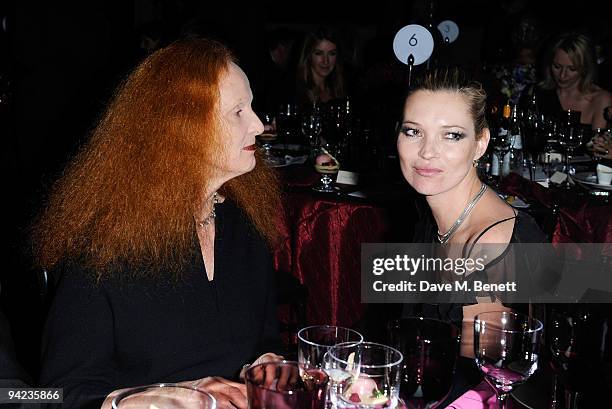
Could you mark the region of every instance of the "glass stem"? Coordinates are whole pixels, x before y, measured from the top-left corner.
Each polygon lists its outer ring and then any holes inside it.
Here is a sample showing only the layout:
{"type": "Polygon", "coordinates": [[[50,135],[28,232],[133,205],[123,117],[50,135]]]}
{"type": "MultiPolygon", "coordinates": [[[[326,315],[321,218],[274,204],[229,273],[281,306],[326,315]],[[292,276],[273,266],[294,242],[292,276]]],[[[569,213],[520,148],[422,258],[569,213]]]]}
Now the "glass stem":
{"type": "Polygon", "coordinates": [[[499,409],[508,409],[508,401],[509,401],[507,393],[500,393],[497,395],[498,405],[499,409]]]}
{"type": "Polygon", "coordinates": [[[578,392],[566,390],[565,393],[565,409],[578,409],[579,398],[579,394],[578,392]]]}

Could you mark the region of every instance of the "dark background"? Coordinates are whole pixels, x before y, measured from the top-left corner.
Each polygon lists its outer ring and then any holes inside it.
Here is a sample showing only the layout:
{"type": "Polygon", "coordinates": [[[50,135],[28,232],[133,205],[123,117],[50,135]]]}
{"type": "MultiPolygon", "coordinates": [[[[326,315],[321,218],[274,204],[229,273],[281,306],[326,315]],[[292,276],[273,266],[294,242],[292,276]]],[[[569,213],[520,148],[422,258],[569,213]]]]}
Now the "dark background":
{"type": "MultiPolygon", "coordinates": [[[[84,140],[117,84],[144,56],[139,46],[141,32],[151,30],[160,33],[163,45],[189,32],[216,37],[233,47],[248,75],[255,71],[262,56],[266,27],[287,26],[303,32],[321,22],[341,27],[346,41],[352,45],[355,72],[362,72],[379,60],[390,56],[393,33],[406,24],[426,21],[426,2],[422,0],[379,0],[371,2],[317,0],[303,1],[253,1],[244,3],[185,0],[91,0],[80,2],[45,2],[4,0],[0,5],[3,26],[0,30],[0,67],[2,94],[0,109],[0,129],[3,202],[2,237],[0,305],[12,323],[20,359],[31,371],[36,372],[39,334],[45,311],[40,295],[40,272],[30,269],[26,227],[41,204],[50,183],[57,177],[67,160],[84,140]]],[[[602,1],[559,2],[515,0],[509,1],[465,0],[461,1],[437,1],[434,17],[436,22],[452,18],[462,30],[451,55],[459,63],[477,65],[509,58],[509,31],[519,17],[528,14],[537,18],[546,36],[567,28],[586,27],[603,43],[609,46],[611,14],[605,14],[602,1]]]]}

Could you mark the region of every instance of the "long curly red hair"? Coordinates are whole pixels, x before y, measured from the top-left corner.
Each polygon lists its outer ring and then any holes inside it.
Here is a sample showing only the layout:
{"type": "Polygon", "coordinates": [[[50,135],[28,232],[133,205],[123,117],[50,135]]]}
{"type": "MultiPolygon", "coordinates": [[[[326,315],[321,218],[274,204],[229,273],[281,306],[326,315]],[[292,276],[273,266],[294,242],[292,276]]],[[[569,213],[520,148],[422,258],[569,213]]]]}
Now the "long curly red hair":
{"type": "MultiPolygon", "coordinates": [[[[219,83],[234,58],[231,52],[219,42],[203,39],[189,39],[176,42],[147,57],[120,86],[87,143],[83,147],[51,190],[47,206],[34,223],[32,233],[34,257],[38,266],[50,269],[65,261],[75,261],[97,272],[99,277],[113,273],[114,266],[137,267],[138,271],[167,270],[176,271],[191,256],[195,231],[194,211],[212,173],[208,158],[223,152],[223,128],[218,115],[219,83]]],[[[257,229],[271,244],[276,238],[279,203],[279,190],[275,175],[259,161],[254,170],[227,182],[220,192],[239,206],[257,229]]]]}

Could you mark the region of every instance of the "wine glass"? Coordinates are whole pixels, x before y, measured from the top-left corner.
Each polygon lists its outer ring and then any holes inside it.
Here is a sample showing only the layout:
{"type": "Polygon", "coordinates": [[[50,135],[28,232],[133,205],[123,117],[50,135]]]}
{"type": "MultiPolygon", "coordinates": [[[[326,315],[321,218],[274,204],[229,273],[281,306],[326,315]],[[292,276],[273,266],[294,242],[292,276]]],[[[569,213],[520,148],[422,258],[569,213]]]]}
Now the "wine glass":
{"type": "Polygon", "coordinates": [[[575,169],[571,165],[571,160],[573,156],[573,152],[582,144],[582,135],[576,127],[565,127],[562,132],[559,138],[559,144],[563,149],[565,153],[565,171],[567,175],[565,182],[565,188],[571,188],[570,177],[572,175],[575,173],[575,169]]]}
{"type": "Polygon", "coordinates": [[[268,113],[263,113],[259,115],[260,119],[264,125],[264,132],[256,137],[261,147],[263,160],[270,166],[277,166],[283,164],[283,159],[275,156],[271,151],[272,145],[270,144],[277,139],[277,133],[274,126],[275,117],[268,113]]]}
{"type": "Polygon", "coordinates": [[[333,193],[337,191],[337,187],[333,186],[334,179],[331,177],[337,175],[340,168],[340,163],[338,159],[339,150],[337,144],[328,142],[317,147],[314,155],[315,161],[314,165],[315,169],[321,176],[319,185],[313,187],[314,191],[325,193],[333,193]]]}
{"type": "Polygon", "coordinates": [[[498,172],[498,177],[497,188],[501,187],[503,178],[508,174],[510,165],[509,161],[510,157],[509,154],[512,143],[509,133],[499,133],[492,141],[493,148],[492,151],[492,163],[491,167],[492,173],[498,172]]]}
{"type": "Polygon", "coordinates": [[[557,130],[559,126],[558,122],[555,118],[543,116],[542,121],[542,134],[543,146],[541,155],[539,157],[539,161],[542,167],[543,172],[546,174],[547,182],[555,171],[557,166],[558,160],[554,159],[558,156],[554,155],[558,152],[558,132],[557,130]]]}
{"type": "Polygon", "coordinates": [[[301,126],[302,132],[305,137],[309,143],[312,153],[315,149],[319,144],[319,136],[321,132],[322,126],[322,122],[320,114],[317,108],[315,108],[312,113],[304,115],[301,126]]]}
{"type": "Polygon", "coordinates": [[[249,409],[264,409],[268,408],[283,409],[324,409],[326,404],[326,394],[328,378],[324,371],[308,364],[289,361],[274,361],[252,366],[247,370],[245,375],[248,405],[249,409]]]}
{"type": "Polygon", "coordinates": [[[325,364],[326,370],[330,377],[331,403],[338,408],[364,409],[381,408],[397,408],[399,401],[400,379],[403,357],[401,352],[396,349],[386,345],[370,342],[364,342],[357,344],[344,343],[336,345],[329,350],[325,357],[325,364]]]}
{"type": "Polygon", "coordinates": [[[591,138],[589,140],[586,144],[587,151],[588,151],[592,159],[596,165],[600,162],[601,158],[596,154],[593,143],[596,138],[600,137],[606,139],[610,139],[612,136],[612,129],[604,128],[597,128],[592,130],[591,138]]]}
{"type": "Polygon", "coordinates": [[[541,322],[534,318],[522,314],[502,311],[479,313],[474,320],[474,347],[476,363],[483,374],[486,381],[495,390],[500,409],[508,409],[508,394],[517,386],[523,383],[537,370],[541,335],[543,326],[541,322]]]}
{"type": "Polygon", "coordinates": [[[401,379],[400,395],[408,409],[436,409],[443,402],[451,389],[456,360],[459,350],[460,332],[457,327],[449,323],[433,319],[418,317],[411,317],[393,321],[389,324],[390,345],[399,350],[404,356],[401,379]]]}
{"type": "Polygon", "coordinates": [[[299,132],[299,123],[298,110],[296,105],[291,103],[286,103],[281,105],[278,113],[277,120],[277,129],[279,136],[281,136],[286,144],[293,137],[295,137],[296,132],[299,132]]]}
{"type": "Polygon", "coordinates": [[[597,400],[597,390],[605,377],[605,371],[603,363],[604,355],[610,351],[606,341],[609,323],[607,319],[594,311],[587,305],[557,305],[552,310],[548,321],[546,343],[550,350],[552,367],[564,390],[565,407],[569,409],[575,409],[587,399],[597,400]],[[587,392],[593,392],[590,397],[587,392]]]}
{"type": "Polygon", "coordinates": [[[112,400],[111,407],[117,409],[155,408],[163,409],[214,409],[217,407],[215,398],[208,393],[194,387],[170,383],[160,383],[151,385],[131,388],[119,394],[112,400]]]}

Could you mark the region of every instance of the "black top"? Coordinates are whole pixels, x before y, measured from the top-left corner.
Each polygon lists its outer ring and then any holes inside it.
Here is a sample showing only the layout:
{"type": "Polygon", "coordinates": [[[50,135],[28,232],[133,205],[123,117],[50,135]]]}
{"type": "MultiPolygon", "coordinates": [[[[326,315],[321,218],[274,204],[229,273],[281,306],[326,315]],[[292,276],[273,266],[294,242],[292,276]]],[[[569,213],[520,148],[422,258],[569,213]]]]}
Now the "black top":
{"type": "Polygon", "coordinates": [[[29,376],[19,364],[15,355],[11,333],[10,326],[7,319],[0,310],[0,388],[13,387],[17,387],[22,388],[29,387],[30,381],[29,376]]]}
{"type": "Polygon", "coordinates": [[[234,205],[227,201],[217,206],[215,249],[215,281],[208,281],[197,239],[194,234],[194,256],[190,263],[186,264],[179,280],[126,279],[124,273],[122,279],[107,279],[96,286],[87,272],[71,269],[65,272],[59,283],[43,336],[43,366],[40,384],[64,388],[64,408],[99,407],[105,396],[115,389],[144,384],[192,380],[215,375],[234,379],[243,365],[265,352],[277,348],[278,334],[272,267],[269,252],[264,242],[234,205]]]}
{"type": "MultiPolygon", "coordinates": [[[[480,275],[472,274],[469,279],[482,279],[482,276],[488,276],[497,277],[497,273],[508,274],[512,272],[530,272],[536,276],[540,276],[532,272],[541,270],[537,265],[541,260],[532,260],[528,257],[515,257],[514,253],[510,258],[508,254],[509,245],[502,255],[488,263],[480,275]]],[[[463,303],[442,303],[438,304],[404,304],[401,316],[411,316],[418,315],[454,323],[460,327],[463,318],[462,311],[463,303]]],[[[515,217],[503,221],[514,219],[514,224],[510,244],[523,243],[546,243],[546,237],[532,217],[526,213],[517,210],[515,217]]],[[[428,205],[419,205],[420,219],[415,228],[415,234],[414,243],[434,243],[437,231],[437,227],[428,205]]],[[[501,222],[501,220],[489,227],[479,234],[478,239],[488,230],[501,222]]],[[[504,279],[499,278],[498,282],[511,281],[513,277],[504,277],[504,279]]],[[[466,246],[465,250],[469,253],[471,246],[466,246]]],[[[493,278],[491,282],[495,282],[495,278],[493,278]]],[[[550,286],[547,282],[544,286],[550,286]]]]}

